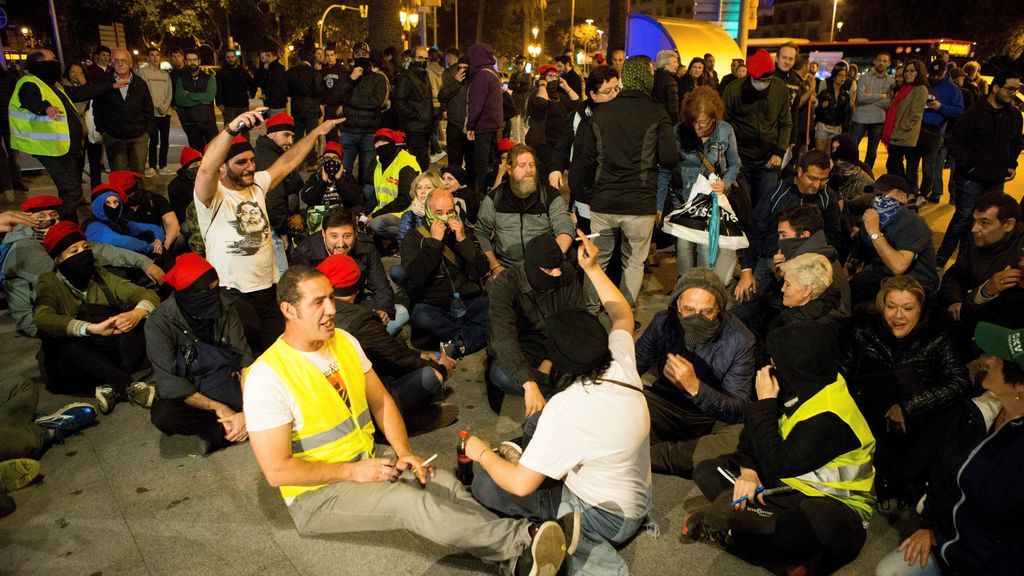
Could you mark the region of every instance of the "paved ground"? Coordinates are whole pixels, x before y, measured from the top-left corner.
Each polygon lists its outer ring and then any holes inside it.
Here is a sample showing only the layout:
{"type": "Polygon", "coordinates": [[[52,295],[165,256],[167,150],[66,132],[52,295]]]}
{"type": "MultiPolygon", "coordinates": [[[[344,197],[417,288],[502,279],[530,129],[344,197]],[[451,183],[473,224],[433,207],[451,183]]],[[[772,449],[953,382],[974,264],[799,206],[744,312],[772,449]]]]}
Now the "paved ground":
{"type": "MultiPolygon", "coordinates": [[[[207,457],[189,456],[184,442],[163,436],[151,426],[146,411],[126,404],[92,428],[51,449],[42,460],[44,481],[13,494],[19,509],[0,523],[0,574],[195,574],[454,575],[495,573],[494,568],[403,531],[307,539],[297,535],[281,499],[262,479],[248,446],[238,446],[207,457]]],[[[639,536],[622,553],[636,575],[672,573],[731,575],[766,573],[711,546],[680,541],[679,534],[685,511],[703,502],[693,483],[683,478],[655,476],[655,516],[662,530],[662,537],[639,536]]],[[[425,457],[438,452],[437,467],[454,469],[457,432],[461,426],[491,440],[515,437],[524,406],[520,399],[508,399],[499,417],[488,410],[482,378],[482,353],[463,361],[451,383],[456,391],[450,400],[462,408],[458,425],[415,438],[412,445],[425,457]]],[[[17,335],[7,310],[0,311],[0,374],[40,379],[35,361],[38,341],[17,335]]],[[[857,560],[840,572],[847,575],[871,574],[879,559],[898,543],[899,534],[909,529],[904,520],[894,526],[877,516],[870,526],[868,542],[857,560]]],[[[638,317],[645,325],[653,313],[664,306],[676,273],[671,260],[647,276],[638,317]]],[[[939,240],[953,209],[944,203],[923,209],[939,240]]],[[[45,173],[28,179],[32,195],[55,192],[45,173]]],[[[39,409],[47,412],[75,399],[42,393],[39,409]]],[[[24,200],[25,194],[0,196],[0,209],[9,209],[24,200]]],[[[184,138],[175,126],[171,159],[176,159],[184,138]]],[[[170,177],[160,177],[147,187],[163,191],[170,177]]],[[[1020,179],[1010,190],[1019,198],[1024,189],[1020,179]]],[[[877,165],[884,166],[884,151],[877,165]]]]}

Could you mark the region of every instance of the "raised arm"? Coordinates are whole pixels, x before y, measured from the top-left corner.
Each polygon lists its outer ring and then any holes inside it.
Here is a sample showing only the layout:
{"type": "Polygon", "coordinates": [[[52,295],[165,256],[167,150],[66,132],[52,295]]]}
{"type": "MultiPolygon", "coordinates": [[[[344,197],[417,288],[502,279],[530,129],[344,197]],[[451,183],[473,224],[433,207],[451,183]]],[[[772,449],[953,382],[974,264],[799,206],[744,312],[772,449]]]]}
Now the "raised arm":
{"type": "MultiPolygon", "coordinates": [[[[211,140],[200,164],[196,177],[194,190],[195,198],[206,206],[209,207],[216,193],[220,167],[225,163],[234,136],[225,130],[211,140]]],[[[267,108],[263,107],[255,110],[242,113],[228,124],[236,131],[241,127],[248,129],[258,125],[264,120],[259,113],[267,108]]]]}
{"type": "Polygon", "coordinates": [[[624,330],[632,335],[634,328],[634,317],[630,305],[623,295],[600,267],[598,249],[591,239],[586,237],[581,230],[577,230],[577,237],[582,244],[579,248],[578,257],[579,264],[593,285],[600,300],[612,322],[611,330],[624,330]]]}
{"type": "MultiPolygon", "coordinates": [[[[314,146],[320,136],[325,136],[336,126],[344,122],[345,118],[326,120],[296,143],[267,169],[271,177],[271,188],[275,187],[289,174],[298,169],[314,146]]],[[[198,189],[198,175],[197,177],[197,191],[198,189]]]]}

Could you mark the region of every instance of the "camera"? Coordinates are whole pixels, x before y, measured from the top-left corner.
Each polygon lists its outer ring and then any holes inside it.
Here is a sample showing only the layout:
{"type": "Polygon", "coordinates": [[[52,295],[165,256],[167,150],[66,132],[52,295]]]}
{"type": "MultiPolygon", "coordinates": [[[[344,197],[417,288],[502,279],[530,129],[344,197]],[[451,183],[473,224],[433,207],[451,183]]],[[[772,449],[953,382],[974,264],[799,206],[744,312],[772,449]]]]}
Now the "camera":
{"type": "Polygon", "coordinates": [[[323,161],[322,168],[324,175],[329,182],[335,182],[337,178],[337,174],[341,168],[341,163],[333,157],[329,157],[323,161]]]}

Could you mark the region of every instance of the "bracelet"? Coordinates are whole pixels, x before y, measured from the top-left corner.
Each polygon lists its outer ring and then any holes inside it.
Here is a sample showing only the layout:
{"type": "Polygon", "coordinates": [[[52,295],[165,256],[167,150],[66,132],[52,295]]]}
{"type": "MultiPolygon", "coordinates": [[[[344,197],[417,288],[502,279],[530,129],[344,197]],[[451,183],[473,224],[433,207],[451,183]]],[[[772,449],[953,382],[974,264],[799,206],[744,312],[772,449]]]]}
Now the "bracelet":
{"type": "Polygon", "coordinates": [[[502,266],[499,262],[498,264],[496,264],[489,269],[489,271],[493,272],[495,269],[502,266]]]}
{"type": "Polygon", "coordinates": [[[482,449],[480,453],[476,459],[477,462],[481,462],[482,456],[491,449],[486,447],[482,449]]]}
{"type": "Polygon", "coordinates": [[[240,132],[240,130],[233,130],[230,123],[226,123],[228,124],[225,124],[225,132],[232,136],[237,136],[240,132]]]}

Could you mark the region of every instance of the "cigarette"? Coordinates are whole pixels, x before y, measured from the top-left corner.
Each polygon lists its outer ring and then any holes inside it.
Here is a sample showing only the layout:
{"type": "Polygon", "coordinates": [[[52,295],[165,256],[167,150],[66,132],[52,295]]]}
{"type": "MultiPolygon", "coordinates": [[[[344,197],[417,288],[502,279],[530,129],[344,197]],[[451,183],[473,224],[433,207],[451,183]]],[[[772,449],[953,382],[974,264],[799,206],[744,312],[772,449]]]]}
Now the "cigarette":
{"type": "MultiPolygon", "coordinates": [[[[603,232],[597,232],[599,233],[594,233],[583,236],[590,239],[598,238],[597,237],[605,235],[603,232]]],[[[575,239],[579,240],[579,236],[575,239]]]]}
{"type": "Polygon", "coordinates": [[[420,466],[422,468],[427,466],[433,461],[437,458],[438,454],[436,452],[435,454],[423,462],[420,466]]]}

